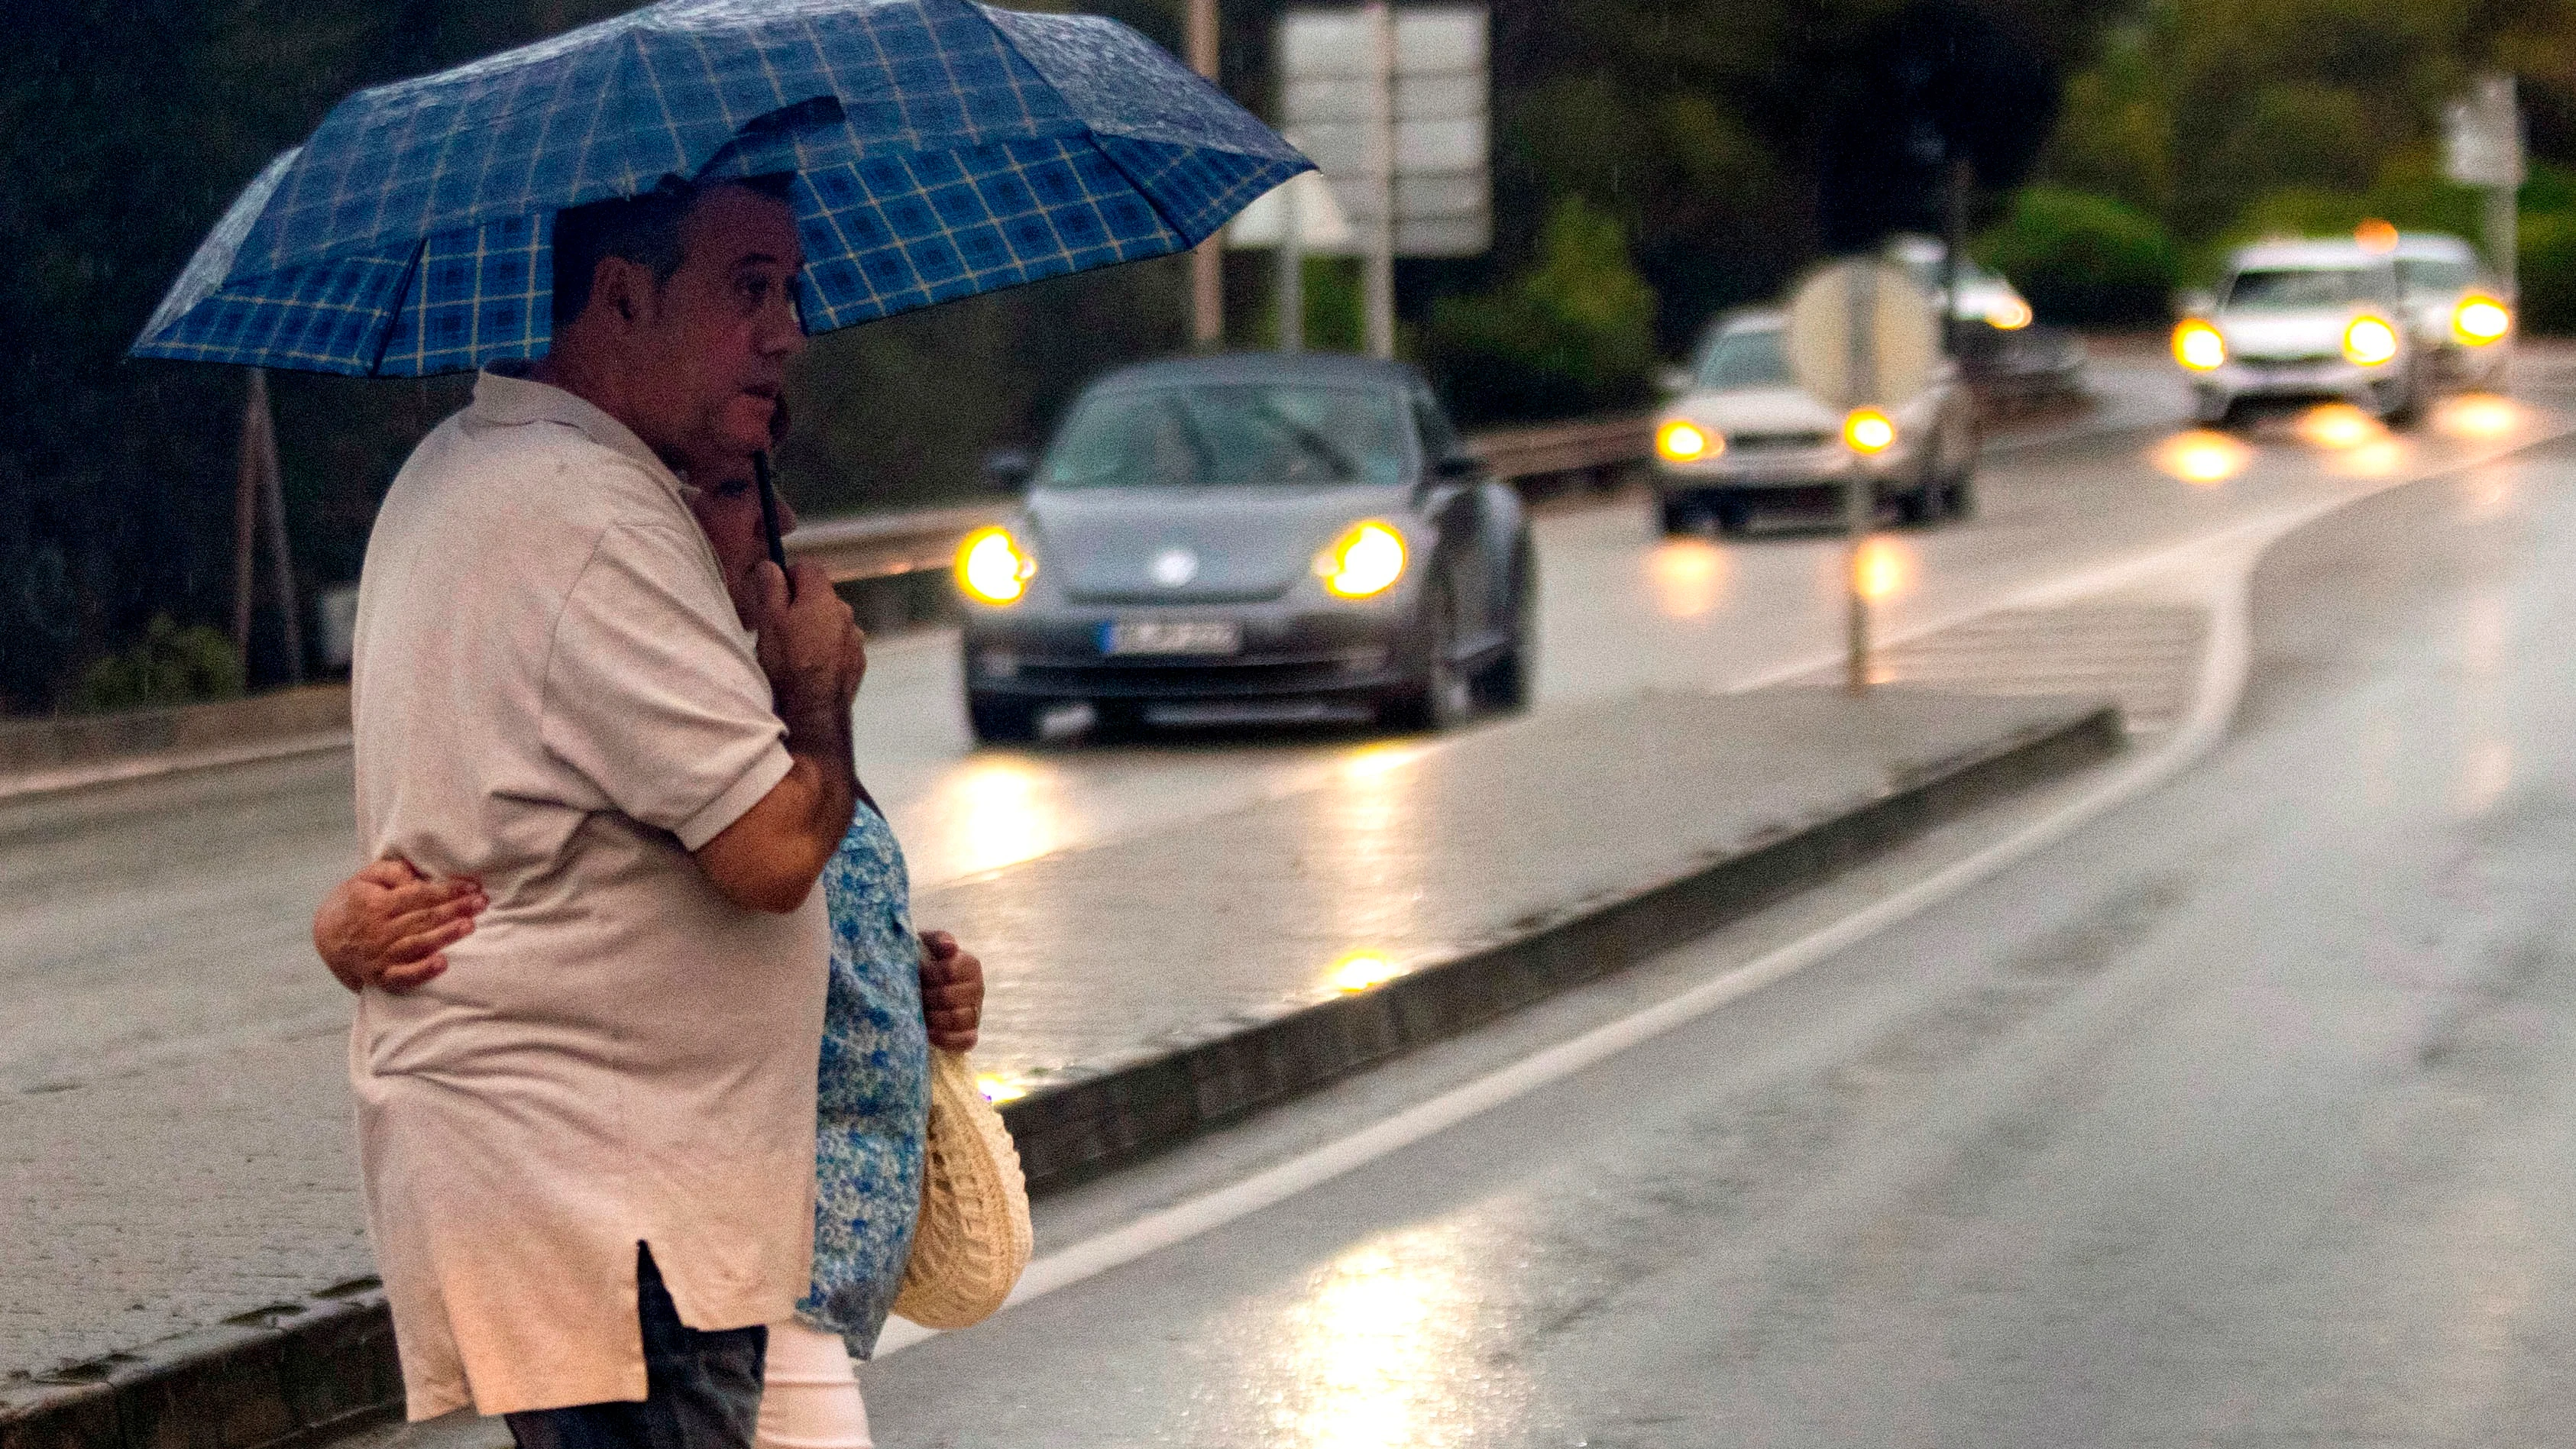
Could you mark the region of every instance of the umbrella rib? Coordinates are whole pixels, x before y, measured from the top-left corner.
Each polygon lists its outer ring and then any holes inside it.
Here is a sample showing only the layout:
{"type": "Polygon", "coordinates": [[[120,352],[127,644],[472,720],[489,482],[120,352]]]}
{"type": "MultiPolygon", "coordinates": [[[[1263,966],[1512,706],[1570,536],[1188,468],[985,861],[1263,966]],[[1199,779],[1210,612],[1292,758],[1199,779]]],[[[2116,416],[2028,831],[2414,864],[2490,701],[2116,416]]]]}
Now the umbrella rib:
{"type": "Polygon", "coordinates": [[[364,376],[381,376],[386,351],[397,331],[413,290],[420,285],[426,243],[425,239],[412,247],[411,259],[393,305],[378,338],[364,376]]]}

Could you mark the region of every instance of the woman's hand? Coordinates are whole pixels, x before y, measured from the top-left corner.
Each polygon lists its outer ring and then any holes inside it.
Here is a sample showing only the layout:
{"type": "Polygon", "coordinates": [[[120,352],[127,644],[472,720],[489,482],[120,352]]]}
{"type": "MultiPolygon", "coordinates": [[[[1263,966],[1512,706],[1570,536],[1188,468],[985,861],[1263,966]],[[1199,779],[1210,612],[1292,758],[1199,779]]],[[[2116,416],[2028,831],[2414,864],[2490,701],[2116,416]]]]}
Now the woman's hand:
{"type": "Polygon", "coordinates": [[[375,861],[334,889],[316,911],[312,927],[315,948],[336,979],[353,993],[370,985],[394,995],[413,990],[445,972],[445,949],[473,932],[475,919],[489,904],[480,883],[468,876],[431,881],[398,857],[375,861]]]}
{"type": "Polygon", "coordinates": [[[963,950],[951,933],[933,930],[921,934],[920,982],[924,1016],[930,1044],[947,1051],[966,1052],[976,1044],[984,991],[983,970],[979,958],[963,950]]]}

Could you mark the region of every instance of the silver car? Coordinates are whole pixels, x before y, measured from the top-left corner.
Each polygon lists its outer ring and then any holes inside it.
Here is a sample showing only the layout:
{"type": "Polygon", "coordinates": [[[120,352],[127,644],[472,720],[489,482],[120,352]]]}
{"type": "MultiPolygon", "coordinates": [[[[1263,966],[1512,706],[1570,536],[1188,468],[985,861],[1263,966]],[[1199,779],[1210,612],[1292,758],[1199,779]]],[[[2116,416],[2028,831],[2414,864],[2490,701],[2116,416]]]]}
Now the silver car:
{"type": "Polygon", "coordinates": [[[2460,237],[2435,233],[2402,233],[2393,251],[2402,301],[2418,343],[2430,358],[2434,375],[2443,387],[2500,390],[2505,386],[2513,347],[2514,318],[2502,291],[2487,274],[2475,249],[2460,237]]]}
{"type": "Polygon", "coordinates": [[[1736,314],[1713,327],[1656,423],[1654,476],[1662,530],[1673,535],[1713,527],[1721,534],[1740,532],[1758,511],[1789,509],[1839,510],[1847,481],[1865,480],[1878,504],[1890,504],[1909,523],[1971,514],[1978,441],[1974,403],[1955,363],[1943,360],[1924,389],[1877,418],[1883,430],[1835,410],[1798,387],[1790,375],[1782,344],[1783,314],[1764,311],[1736,314]]]}
{"type": "Polygon", "coordinates": [[[2394,255],[2347,239],[2263,243],[2236,252],[2219,293],[2193,302],[2172,336],[2173,356],[2190,377],[2197,420],[2208,425],[2229,421],[2248,404],[2344,401],[2400,426],[2418,418],[2436,386],[2431,355],[2408,316],[2394,255]]]}

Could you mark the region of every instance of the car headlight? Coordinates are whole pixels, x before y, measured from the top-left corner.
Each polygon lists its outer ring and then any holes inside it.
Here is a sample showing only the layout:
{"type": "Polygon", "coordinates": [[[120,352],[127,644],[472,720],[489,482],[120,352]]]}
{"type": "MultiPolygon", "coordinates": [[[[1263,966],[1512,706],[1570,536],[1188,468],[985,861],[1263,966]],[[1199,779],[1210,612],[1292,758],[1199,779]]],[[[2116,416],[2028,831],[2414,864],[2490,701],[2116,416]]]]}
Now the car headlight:
{"type": "Polygon", "coordinates": [[[2512,328],[2512,314],[2505,304],[2491,297],[2472,295],[2463,299],[2454,310],[2453,333],[2463,344],[2474,347],[2487,345],[2502,339],[2512,328]]]}
{"type": "Polygon", "coordinates": [[[2217,328],[2204,321],[2188,319],[2177,327],[2172,340],[2172,352],[2178,363],[2189,370],[2210,371],[2222,366],[2227,361],[2228,351],[2224,338],[2217,328]]]}
{"type": "Polygon", "coordinates": [[[1390,524],[1372,520],[1353,525],[1330,547],[1316,557],[1314,568],[1329,593],[1344,599],[1361,599],[1378,595],[1394,585],[1403,574],[1408,559],[1403,536],[1390,524]]]}
{"type": "Polygon", "coordinates": [[[972,598],[988,604],[1007,605],[1021,600],[1038,569],[1035,557],[1015,540],[1007,529],[995,525],[970,533],[960,544],[954,570],[961,589],[972,598]]]}
{"type": "Polygon", "coordinates": [[[2398,334],[2394,326],[2382,318],[2365,315],[2354,320],[2349,324],[2343,338],[2343,351],[2348,360],[2357,365],[2366,367],[2382,365],[2396,358],[2400,345],[2398,334]]]}
{"type": "Polygon", "coordinates": [[[1989,325],[1999,330],[2018,330],[2028,326],[2034,321],[2034,313],[2026,302],[2016,297],[2005,297],[1991,304],[1986,311],[1985,318],[1989,325]]]}
{"type": "Polygon", "coordinates": [[[1656,450],[1660,456],[1675,462],[1693,462],[1720,454],[1725,450],[1722,436],[1706,430],[1687,420],[1675,419],[1661,425],[1656,434],[1656,450]]]}
{"type": "Polygon", "coordinates": [[[1847,415],[1843,429],[1844,440],[1853,451],[1866,455],[1875,455],[1886,451],[1897,442],[1898,432],[1895,422],[1883,412],[1872,408],[1861,408],[1847,415]]]}

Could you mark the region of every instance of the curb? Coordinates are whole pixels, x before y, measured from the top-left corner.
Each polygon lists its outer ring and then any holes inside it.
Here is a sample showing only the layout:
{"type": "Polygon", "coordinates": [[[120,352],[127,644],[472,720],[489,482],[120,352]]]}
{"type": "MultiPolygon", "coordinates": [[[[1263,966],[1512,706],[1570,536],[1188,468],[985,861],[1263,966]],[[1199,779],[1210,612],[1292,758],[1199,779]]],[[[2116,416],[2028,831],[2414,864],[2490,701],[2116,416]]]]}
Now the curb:
{"type": "MultiPolygon", "coordinates": [[[[1454,1036],[1549,995],[1614,972],[1744,916],[2000,796],[2117,754],[2125,740],[2117,708],[2089,707],[1921,770],[1857,809],[1776,836],[1629,895],[1583,902],[1522,934],[1421,969],[1363,994],[1289,1010],[1262,1022],[1218,1022],[1201,1041],[1048,1085],[1002,1108],[1034,1196],[1072,1186],[1432,1041],[1454,1036]]],[[[345,1294],[245,1315],[230,1324],[63,1370],[21,1400],[21,1383],[1,1383],[0,1449],[289,1449],[397,1415],[402,1391],[389,1312],[373,1282],[363,1282],[345,1294]]]]}
{"type": "MultiPolygon", "coordinates": [[[[0,1449],[290,1449],[399,1415],[402,1387],[389,1309],[371,1279],[340,1295],[241,1315],[225,1324],[70,1368],[38,1380],[38,1397],[0,1408],[0,1449]]],[[[0,1392],[20,1393],[18,1384],[0,1383],[0,1392]]]]}
{"type": "Polygon", "coordinates": [[[1997,796],[2108,757],[2123,747],[2124,727],[2117,707],[2104,705],[2035,727],[1892,784],[1878,799],[1849,812],[1778,836],[1625,896],[1584,902],[1530,931],[1418,970],[1359,995],[1288,1010],[1266,1022],[1221,1022],[1201,1041],[1048,1085],[1002,1107],[1032,1194],[1061,1190],[1421,1045],[1458,1034],[1559,991],[1604,976],[1752,913],[1789,893],[1825,879],[1997,796]]]}
{"type": "Polygon", "coordinates": [[[350,688],[344,683],[323,683],[239,699],[84,717],[0,723],[0,804],[131,780],[253,763],[348,747],[350,737],[350,688]]]}

